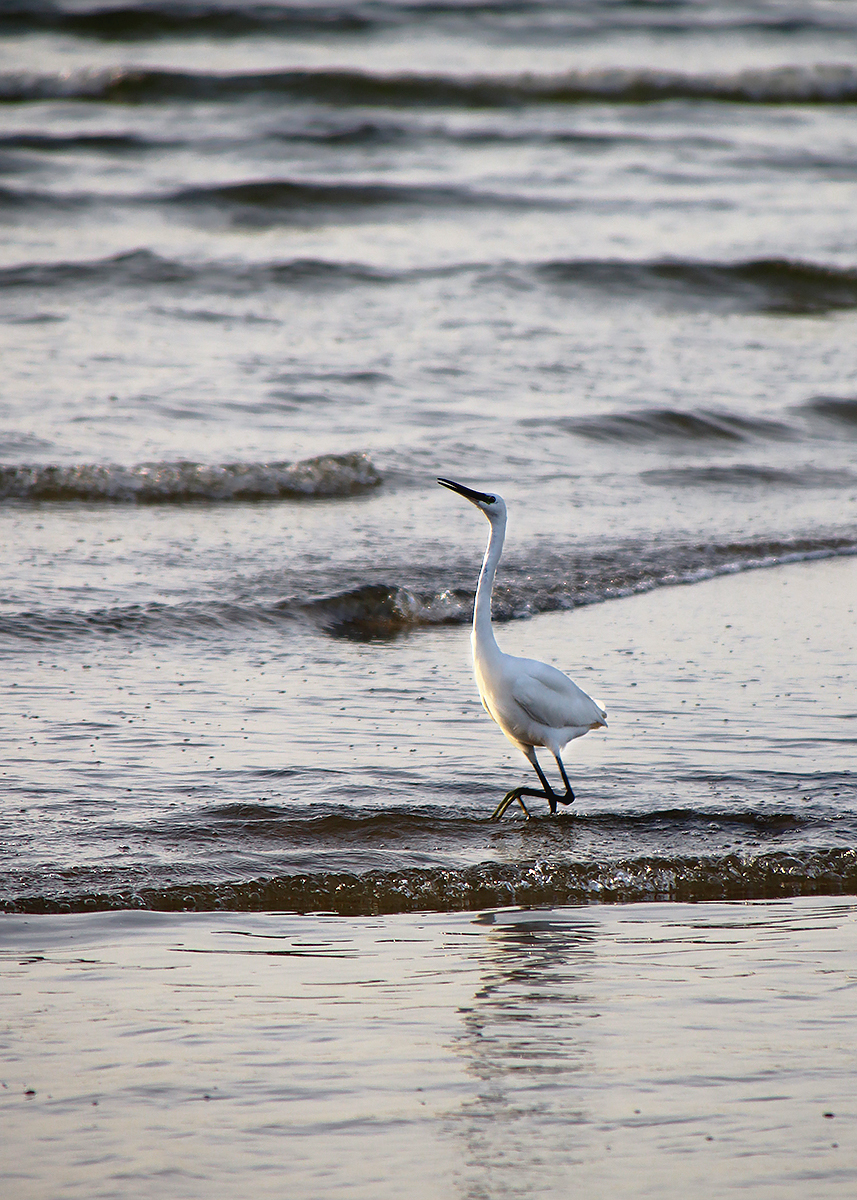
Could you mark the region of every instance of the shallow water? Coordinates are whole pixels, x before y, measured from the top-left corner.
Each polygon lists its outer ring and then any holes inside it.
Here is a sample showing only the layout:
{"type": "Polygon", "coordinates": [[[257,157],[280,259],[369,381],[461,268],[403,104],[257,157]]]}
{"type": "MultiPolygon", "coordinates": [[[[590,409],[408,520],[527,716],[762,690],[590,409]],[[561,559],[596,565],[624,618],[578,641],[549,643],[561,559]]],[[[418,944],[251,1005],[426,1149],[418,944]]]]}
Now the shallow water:
{"type": "Polygon", "coordinates": [[[609,705],[610,728],[574,743],[566,755],[578,802],[554,819],[487,821],[503,791],[524,778],[526,764],[482,711],[471,677],[469,638],[459,625],[390,640],[343,640],[295,620],[223,634],[220,627],[159,640],[127,630],[43,647],[10,668],[3,774],[8,810],[4,830],[5,877],[0,900],[7,909],[32,912],[119,907],[333,910],[346,913],[482,907],[499,903],[562,903],[579,899],[737,898],[856,890],[857,793],[854,783],[857,558],[847,557],[742,573],[508,624],[499,636],[507,651],[553,660],[609,705]]]}
{"type": "Polygon", "coordinates": [[[572,1190],[637,1197],[732,1196],[736,1191],[783,1200],[850,1195],[857,1180],[854,989],[857,984],[854,901],[804,899],[750,904],[644,905],[359,918],[278,914],[111,914],[0,918],[3,965],[2,1173],[19,1197],[142,1197],[189,1197],[238,1190],[249,1196],[393,1197],[563,1196],[572,1190]]]}

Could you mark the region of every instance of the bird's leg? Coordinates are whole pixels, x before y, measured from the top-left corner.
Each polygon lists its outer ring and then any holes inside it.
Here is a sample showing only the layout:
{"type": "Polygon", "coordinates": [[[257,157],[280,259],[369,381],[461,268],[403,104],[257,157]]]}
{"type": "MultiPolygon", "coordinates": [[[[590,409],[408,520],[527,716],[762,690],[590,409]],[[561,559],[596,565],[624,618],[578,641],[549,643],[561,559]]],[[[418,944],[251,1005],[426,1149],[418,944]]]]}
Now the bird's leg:
{"type": "Polygon", "coordinates": [[[567,805],[575,799],[567,774],[560,758],[555,756],[566,790],[564,795],[553,790],[537,759],[535,748],[531,747],[524,751],[525,755],[532,764],[542,785],[543,790],[520,786],[509,791],[504,797],[491,816],[492,821],[500,819],[510,806],[517,801],[525,813],[528,820],[532,815],[522,800],[522,795],[546,798],[552,815],[556,815],[558,802],[567,805]]]}
{"type": "Polygon", "coordinates": [[[555,758],[564,784],[566,788],[566,793],[565,797],[557,796],[559,802],[567,805],[576,799],[563,764],[559,756],[555,754],[555,758]]]}
{"type": "Polygon", "coordinates": [[[497,820],[501,818],[511,804],[517,801],[526,815],[527,820],[531,819],[531,813],[522,799],[522,795],[544,797],[545,793],[539,790],[522,786],[513,789],[508,792],[492,814],[490,820],[497,820]]]}
{"type": "Polygon", "coordinates": [[[568,801],[554,792],[537,759],[535,749],[531,747],[531,752],[526,755],[534,768],[544,789],[544,794],[548,801],[551,814],[555,815],[557,811],[557,801],[567,803],[568,801]]]}
{"type": "Polygon", "coordinates": [[[555,815],[557,811],[557,803],[566,805],[572,802],[575,797],[562,762],[558,755],[554,754],[566,790],[564,795],[554,791],[546,777],[537,759],[535,748],[531,747],[526,756],[532,764],[544,789],[544,794],[548,801],[551,814],[555,815]]]}

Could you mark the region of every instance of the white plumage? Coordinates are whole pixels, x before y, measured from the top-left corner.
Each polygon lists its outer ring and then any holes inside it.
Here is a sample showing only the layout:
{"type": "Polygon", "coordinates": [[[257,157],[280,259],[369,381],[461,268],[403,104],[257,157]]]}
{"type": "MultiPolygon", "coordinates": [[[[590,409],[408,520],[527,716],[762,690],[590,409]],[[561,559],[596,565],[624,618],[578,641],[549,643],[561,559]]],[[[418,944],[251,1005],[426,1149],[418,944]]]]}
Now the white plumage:
{"type": "Polygon", "coordinates": [[[546,797],[552,814],[557,811],[557,803],[568,804],[575,798],[561,758],[562,750],[570,741],[606,724],[606,713],[600,705],[558,669],[539,661],[511,656],[501,651],[494,636],[491,618],[491,599],[496,571],[502,552],[506,526],[506,507],[503,499],[495,494],[481,493],[447,479],[438,479],[439,483],[463,496],[484,513],[491,528],[477,588],[471,637],[475,677],[483,705],[510,741],[522,751],[537,772],[542,788],[517,787],[508,792],[491,817],[497,820],[515,800],[530,817],[522,795],[546,797]],[[535,747],[545,746],[555,757],[566,790],[564,795],[552,789],[538,762],[535,747]]]}

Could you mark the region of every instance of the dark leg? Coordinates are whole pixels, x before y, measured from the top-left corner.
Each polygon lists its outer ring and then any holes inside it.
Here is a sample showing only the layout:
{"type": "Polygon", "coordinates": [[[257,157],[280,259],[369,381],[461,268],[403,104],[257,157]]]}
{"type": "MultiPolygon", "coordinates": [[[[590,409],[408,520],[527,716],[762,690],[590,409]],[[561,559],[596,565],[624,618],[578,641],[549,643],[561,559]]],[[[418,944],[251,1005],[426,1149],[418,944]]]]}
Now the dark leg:
{"type": "Polygon", "coordinates": [[[566,805],[572,802],[575,797],[563,765],[559,757],[555,756],[566,790],[564,795],[558,793],[553,790],[537,759],[535,748],[531,747],[523,752],[532,764],[542,785],[543,791],[521,786],[510,790],[497,807],[491,817],[492,821],[500,819],[511,804],[518,801],[529,820],[531,815],[521,797],[525,795],[547,798],[551,815],[556,815],[558,802],[566,805]]]}
{"type": "Polygon", "coordinates": [[[554,755],[564,784],[566,788],[566,793],[565,797],[557,796],[558,801],[566,805],[574,801],[575,796],[566,773],[564,766],[559,756],[554,755]]]}
{"type": "Polygon", "coordinates": [[[502,816],[510,805],[517,801],[523,809],[527,819],[531,819],[531,813],[523,801],[522,795],[544,798],[546,794],[539,790],[522,786],[513,789],[508,792],[492,814],[490,820],[497,820],[502,816]]]}
{"type": "Polygon", "coordinates": [[[553,790],[542,770],[540,765],[537,759],[535,749],[532,747],[531,754],[527,756],[532,764],[542,784],[544,790],[544,794],[548,800],[551,814],[555,816],[557,809],[557,802],[560,798],[553,790]]]}
{"type": "Polygon", "coordinates": [[[564,795],[554,791],[543,772],[537,759],[535,749],[531,748],[531,753],[527,755],[535,770],[544,789],[550,808],[551,815],[556,814],[558,802],[566,805],[572,802],[575,798],[565,770],[560,758],[554,754],[566,790],[564,795]]]}

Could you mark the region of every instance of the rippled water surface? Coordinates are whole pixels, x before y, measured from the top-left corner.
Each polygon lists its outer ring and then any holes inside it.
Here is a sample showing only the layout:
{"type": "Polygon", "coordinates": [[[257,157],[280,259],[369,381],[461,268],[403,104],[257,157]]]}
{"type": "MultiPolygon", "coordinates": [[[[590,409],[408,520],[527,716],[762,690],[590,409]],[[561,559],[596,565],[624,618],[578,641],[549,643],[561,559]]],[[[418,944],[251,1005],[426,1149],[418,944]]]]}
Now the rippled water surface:
{"type": "Polygon", "coordinates": [[[749,896],[853,889],[854,618],[857,260],[854,245],[857,20],[847,4],[425,4],[21,3],[0,13],[0,321],[5,388],[0,404],[0,524],[6,555],[0,606],[6,697],[1,903],[30,911],[87,906],[331,908],[354,912],[590,898],[749,896]],[[503,491],[512,517],[494,605],[507,648],[556,660],[607,705],[611,730],[572,748],[581,801],[566,823],[494,830],[483,819],[523,767],[477,707],[465,639],[485,525],[468,505],[434,485],[437,473],[503,491]]]}
{"type": "Polygon", "coordinates": [[[5,1001],[2,1172],[19,1197],[64,1196],[149,1197],[154,1183],[169,1198],[227,1193],[239,1179],[244,1195],[389,1197],[564,1196],[578,1187],[593,1195],[728,1197],[739,1191],[769,1200],[849,1196],[857,1181],[855,1022],[855,914],[852,900],[794,900],[751,904],[639,905],[346,919],[330,916],[135,913],[0,918],[5,1001]]]}
{"type": "Polygon", "coordinates": [[[250,624],[235,619],[228,606],[176,616],[159,607],[124,626],[71,624],[31,650],[39,675],[25,662],[11,673],[3,772],[7,799],[5,907],[31,912],[120,907],[332,910],[352,913],[603,899],[751,897],[854,890],[857,885],[857,817],[852,773],[857,719],[853,693],[857,646],[853,635],[857,559],[846,557],[739,574],[507,625],[500,636],[510,652],[536,655],[567,669],[610,704],[610,729],[573,744],[567,758],[579,799],[557,819],[487,821],[502,792],[522,778],[525,763],[482,712],[471,682],[468,639],[458,624],[386,640],[337,636],[326,615],[274,611],[250,624]]]}

